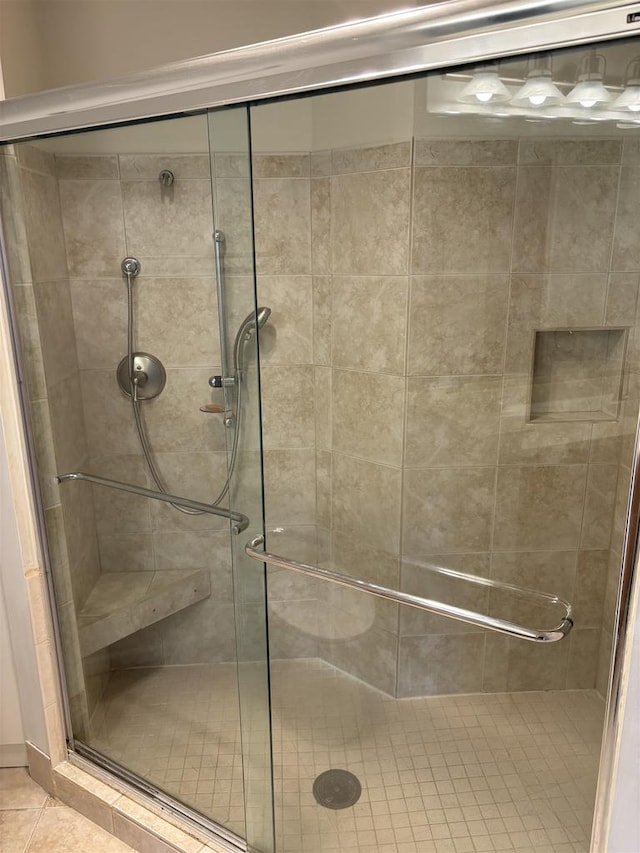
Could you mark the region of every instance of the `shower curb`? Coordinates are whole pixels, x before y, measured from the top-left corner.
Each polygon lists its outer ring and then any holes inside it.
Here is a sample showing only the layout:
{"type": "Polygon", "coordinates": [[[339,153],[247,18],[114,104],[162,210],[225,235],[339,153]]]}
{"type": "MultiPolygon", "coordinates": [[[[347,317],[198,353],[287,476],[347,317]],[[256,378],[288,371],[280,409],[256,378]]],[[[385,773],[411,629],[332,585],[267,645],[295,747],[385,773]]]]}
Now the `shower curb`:
{"type": "Polygon", "coordinates": [[[69,759],[52,768],[44,768],[44,762],[48,763],[48,758],[29,743],[28,748],[31,776],[52,795],[115,837],[137,850],[148,851],[155,853],[230,853],[240,848],[214,841],[196,833],[191,826],[182,825],[180,821],[123,784],[114,784],[106,772],[91,773],[79,766],[77,757],[71,754],[69,759]]]}

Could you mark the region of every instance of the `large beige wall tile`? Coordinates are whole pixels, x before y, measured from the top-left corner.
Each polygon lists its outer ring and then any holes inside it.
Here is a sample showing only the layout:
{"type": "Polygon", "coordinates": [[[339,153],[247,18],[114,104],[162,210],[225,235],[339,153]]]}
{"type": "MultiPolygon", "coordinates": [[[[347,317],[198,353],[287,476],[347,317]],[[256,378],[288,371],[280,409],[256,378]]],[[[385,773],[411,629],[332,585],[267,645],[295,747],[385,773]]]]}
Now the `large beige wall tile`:
{"type": "MultiPolygon", "coordinates": [[[[533,551],[535,552],[493,553],[491,557],[491,575],[493,579],[511,584],[520,588],[555,595],[571,603],[573,601],[576,581],[576,551],[533,551]]],[[[505,590],[492,589],[490,593],[490,612],[493,616],[515,622],[529,627],[548,628],[555,627],[560,622],[564,612],[562,607],[540,603],[505,590]]]]}
{"type": "Polygon", "coordinates": [[[216,600],[214,595],[162,621],[162,635],[165,664],[170,665],[209,663],[221,661],[233,661],[235,657],[235,635],[232,603],[216,600]]]}
{"type": "Polygon", "coordinates": [[[496,464],[502,378],[498,376],[463,377],[409,378],[407,388],[407,414],[405,464],[411,467],[452,467],[496,464]]]}
{"type": "Polygon", "coordinates": [[[61,279],[54,282],[38,283],[34,285],[34,290],[46,380],[49,388],[71,375],[77,368],[77,363],[75,334],[68,280],[61,279]]]}
{"type": "Polygon", "coordinates": [[[41,495],[45,510],[60,505],[59,487],[55,481],[57,474],[61,473],[58,467],[54,446],[49,403],[46,399],[31,404],[31,422],[41,495]]]}
{"type": "Polygon", "coordinates": [[[99,541],[99,550],[101,570],[105,572],[155,571],[154,544],[151,532],[132,534],[123,534],[115,529],[110,536],[102,534],[99,541]]]}
{"type": "Polygon", "coordinates": [[[262,424],[264,448],[268,450],[301,447],[313,447],[315,443],[314,398],[314,368],[310,365],[285,365],[263,364],[261,368],[262,414],[262,424]]]}
{"type": "Polygon", "coordinates": [[[525,375],[505,376],[503,394],[500,429],[500,443],[499,458],[500,464],[550,464],[583,463],[589,460],[592,426],[591,422],[570,422],[558,423],[539,421],[529,422],[530,397],[531,391],[529,377],[525,375]]]}
{"type": "MultiPolygon", "coordinates": [[[[225,272],[230,275],[252,274],[254,265],[251,185],[247,177],[242,178],[216,178],[214,185],[214,204],[215,226],[225,234],[224,257],[225,272]]],[[[242,157],[243,165],[248,168],[246,158],[242,157]]]]}
{"type": "Polygon", "coordinates": [[[413,276],[411,282],[410,322],[408,361],[408,374],[444,375],[459,374],[501,374],[503,367],[508,298],[508,277],[500,275],[470,276],[413,276]]]}
{"type": "Polygon", "coordinates": [[[599,650],[601,638],[601,633],[599,629],[586,629],[574,628],[568,638],[569,646],[566,685],[566,689],[592,689],[596,687],[599,659],[599,650]]]}
{"type": "Polygon", "coordinates": [[[405,381],[403,377],[334,369],[332,377],[332,435],[333,449],[338,452],[389,465],[398,466],[402,464],[403,429],[404,421],[403,414],[405,387],[405,381]]]}
{"type": "Polygon", "coordinates": [[[34,289],[30,284],[13,288],[13,298],[19,335],[19,343],[26,380],[28,397],[33,401],[46,398],[46,386],[41,344],[39,332],[34,289]]]}
{"type": "Polygon", "coordinates": [[[415,139],[414,162],[416,166],[510,166],[515,165],[518,143],[516,139],[429,139],[415,139]]]}
{"type": "Polygon", "coordinates": [[[311,270],[311,217],[310,180],[298,178],[274,178],[270,179],[255,179],[254,184],[254,203],[256,266],[258,274],[309,274],[311,270]]]}
{"type": "Polygon", "coordinates": [[[334,530],[351,534],[356,540],[368,543],[372,547],[394,554],[399,554],[400,537],[401,470],[334,453],[333,468],[333,494],[332,511],[334,530]]]}
{"type": "Polygon", "coordinates": [[[573,602],[573,616],[575,624],[578,628],[597,628],[601,627],[609,563],[609,550],[599,551],[579,551],[578,558],[575,591],[573,602]]]}
{"type": "Polygon", "coordinates": [[[415,169],[414,188],[412,273],[462,273],[505,272],[509,270],[515,186],[515,169],[508,167],[493,168],[477,167],[419,167],[415,169]]]}
{"type": "Polygon", "coordinates": [[[177,185],[184,181],[210,178],[210,162],[208,154],[171,154],[120,154],[118,158],[121,180],[148,180],[158,183],[160,171],[167,169],[173,172],[175,180],[171,187],[165,188],[165,192],[175,191],[177,185]]]}
{"type": "Polygon", "coordinates": [[[104,276],[113,277],[119,273],[121,260],[126,255],[121,188],[119,181],[99,180],[60,180],[60,197],[69,275],[73,277],[104,276]]]}
{"type": "MultiPolygon", "coordinates": [[[[393,633],[387,632],[372,626],[367,630],[345,639],[328,641],[322,646],[322,657],[340,669],[366,682],[391,696],[395,695],[396,685],[397,636],[393,633]],[[377,654],[371,655],[371,649],[375,649],[377,654]]],[[[353,616],[348,613],[347,617],[353,624],[353,616]]]]}
{"type": "Polygon", "coordinates": [[[264,484],[266,515],[267,523],[271,526],[287,526],[299,524],[314,524],[316,511],[316,466],[315,451],[312,447],[303,449],[269,450],[264,452],[264,484]]]}
{"type": "Polygon", "coordinates": [[[579,139],[543,138],[521,138],[519,141],[518,158],[519,163],[533,165],[573,165],[577,166],[619,164],[621,159],[622,149],[622,140],[616,139],[579,139]]]}
{"type": "Polygon", "coordinates": [[[581,538],[581,549],[605,549],[609,547],[611,538],[618,469],[616,465],[590,465],[588,471],[586,492],[584,500],[584,514],[581,538]]]}
{"type": "MultiPolygon", "coordinates": [[[[188,450],[181,452],[164,452],[155,454],[158,469],[168,492],[202,502],[210,504],[218,497],[225,483],[227,475],[227,454],[221,451],[211,452],[200,452],[188,450]]],[[[229,522],[212,514],[192,515],[179,512],[167,503],[151,500],[150,505],[151,521],[154,532],[160,532],[164,530],[227,530],[229,522]]]]}
{"type": "MultiPolygon", "coordinates": [[[[70,287],[79,369],[115,368],[126,353],[127,347],[127,292],[124,278],[115,278],[108,279],[71,279],[70,287]]],[[[133,290],[137,310],[145,310],[145,305],[139,305],[137,290],[133,290]]]]}
{"type": "Polygon", "coordinates": [[[67,259],[65,255],[65,245],[62,235],[61,200],[56,179],[51,176],[29,171],[22,169],[20,173],[27,239],[29,251],[32,276],[34,281],[53,281],[67,276],[67,259]]]}
{"type": "Polygon", "coordinates": [[[312,284],[313,292],[313,360],[315,365],[331,365],[332,332],[331,327],[332,314],[331,303],[331,293],[332,285],[330,276],[313,276],[312,284]]]}
{"type": "Polygon", "coordinates": [[[368,172],[395,169],[409,166],[411,161],[411,142],[397,142],[373,146],[360,146],[352,148],[335,149],[331,152],[332,174],[337,175],[358,172],[368,172]]]}
{"type": "MultiPolygon", "coordinates": [[[[488,588],[476,585],[471,582],[444,576],[431,571],[429,567],[445,568],[468,574],[489,577],[489,553],[458,555],[434,555],[420,559],[404,559],[401,566],[402,580],[401,591],[486,614],[489,600],[488,588]]],[[[432,634],[483,633],[480,628],[453,619],[421,611],[411,606],[402,606],[400,610],[400,633],[404,636],[416,636],[432,634]]]]}
{"type": "MultiPolygon", "coordinates": [[[[366,542],[345,532],[336,532],[332,539],[333,551],[332,564],[336,571],[367,581],[394,589],[399,589],[400,563],[398,556],[379,549],[370,547],[366,542]]],[[[375,620],[378,627],[397,634],[398,626],[398,606],[390,602],[366,596],[373,603],[376,616],[375,620]]],[[[360,590],[340,590],[349,594],[341,599],[342,608],[358,614],[365,596],[360,590]]],[[[318,597],[322,597],[329,592],[326,584],[318,597]]],[[[327,599],[330,603],[332,598],[328,595],[327,599]]]]}
{"type": "Polygon", "coordinates": [[[482,680],[484,649],[484,636],[475,634],[449,635],[433,635],[413,637],[401,637],[400,642],[398,677],[398,693],[400,697],[480,692],[482,688],[482,680]]]}
{"type": "Polygon", "coordinates": [[[408,292],[408,279],[404,277],[356,276],[334,276],[332,280],[331,309],[331,339],[332,361],[334,367],[398,374],[404,373],[404,356],[406,336],[406,316],[408,292]]]}
{"type": "Polygon", "coordinates": [[[332,502],[332,464],[333,457],[331,452],[319,449],[316,453],[316,523],[319,529],[330,530],[332,526],[331,506],[332,502]]]}
{"type": "MultiPolygon", "coordinates": [[[[272,308],[268,323],[260,331],[260,358],[262,363],[285,364],[313,364],[313,305],[312,278],[308,276],[272,276],[262,275],[258,280],[257,291],[258,305],[272,308]]],[[[239,283],[245,290],[252,289],[252,284],[239,283]]]]}
{"type": "Polygon", "coordinates": [[[587,471],[587,465],[569,465],[565,466],[527,466],[501,467],[498,471],[494,544],[495,550],[536,550],[542,545],[546,548],[558,550],[577,548],[579,539],[587,471]]]}
{"type": "Polygon", "coordinates": [[[32,282],[31,262],[26,227],[26,217],[23,194],[20,181],[21,173],[16,158],[12,156],[2,156],[4,149],[0,156],[0,186],[3,190],[0,194],[0,211],[2,215],[5,241],[5,248],[11,281],[14,286],[32,282]]]}
{"type": "Polygon", "coordinates": [[[332,269],[334,274],[347,275],[406,275],[408,271],[410,190],[410,169],[398,169],[389,171],[371,172],[337,176],[332,179],[331,189],[332,269]]]}
{"type": "Polygon", "coordinates": [[[518,189],[514,238],[513,269],[519,272],[603,272],[608,271],[611,253],[618,175],[618,168],[614,166],[521,166],[518,175],[518,189]]]}
{"type": "Polygon", "coordinates": [[[638,272],[632,273],[610,273],[606,304],[605,322],[610,325],[635,325],[640,279],[638,272]]]}
{"type": "Polygon", "coordinates": [[[140,258],[146,255],[179,257],[208,256],[213,252],[212,234],[213,220],[211,196],[211,183],[207,180],[192,180],[173,183],[170,192],[164,192],[157,181],[122,181],[122,196],[128,253],[140,258]]]}
{"type": "Polygon", "coordinates": [[[140,446],[130,399],[120,389],[117,383],[115,369],[110,370],[81,370],[80,375],[87,444],[92,454],[121,454],[126,453],[135,454],[140,453],[140,446]]]}
{"type": "Polygon", "coordinates": [[[80,376],[76,371],[49,389],[49,401],[54,444],[58,472],[77,470],[85,460],[87,456],[87,444],[84,417],[82,408],[80,376]]]}
{"type": "Polygon", "coordinates": [[[483,680],[483,692],[494,692],[544,690],[560,690],[565,688],[569,653],[569,643],[565,640],[550,644],[532,643],[494,633],[488,633],[486,639],[486,650],[483,680]]]}
{"type": "Polygon", "coordinates": [[[328,367],[314,367],[313,399],[315,414],[315,440],[316,448],[328,451],[332,450],[332,383],[333,371],[328,367]]]}
{"type": "Polygon", "coordinates": [[[484,552],[489,550],[494,497],[495,468],[486,467],[472,468],[422,469],[405,469],[403,504],[403,552],[408,555],[418,555],[469,552],[484,552]]]}
{"type": "Polygon", "coordinates": [[[214,280],[210,278],[162,278],[148,279],[141,276],[136,283],[138,333],[135,344],[139,350],[152,353],[162,361],[166,367],[184,367],[209,366],[221,363],[218,338],[217,304],[214,280]]]}
{"type": "Polygon", "coordinates": [[[262,154],[258,153],[253,155],[252,163],[253,167],[253,174],[255,178],[276,178],[287,177],[302,178],[310,176],[310,155],[306,153],[276,153],[262,154]]]}
{"type": "MultiPolygon", "coordinates": [[[[206,414],[200,411],[200,407],[211,402],[223,404],[221,391],[212,391],[208,383],[209,376],[218,372],[218,367],[209,369],[189,368],[168,368],[165,387],[160,396],[142,404],[142,415],[147,428],[147,435],[154,452],[164,452],[192,450],[224,451],[226,447],[226,429],[224,425],[224,414],[206,414]]],[[[129,418],[133,417],[130,410],[129,418]]]]}
{"type": "Polygon", "coordinates": [[[529,374],[533,360],[534,334],[535,329],[598,326],[602,324],[607,288],[607,275],[590,273],[577,275],[557,274],[545,275],[514,274],[511,278],[511,285],[507,343],[506,368],[509,373],[529,374]]]}
{"type": "Polygon", "coordinates": [[[640,252],[637,239],[637,223],[640,216],[640,166],[632,166],[621,169],[620,183],[617,208],[615,218],[615,232],[612,265],[613,270],[638,270],[640,266],[640,252]]]}
{"type": "Polygon", "coordinates": [[[118,179],[120,175],[117,155],[105,155],[55,154],[55,171],[59,180],[66,179],[118,179]]]}
{"type": "Polygon", "coordinates": [[[330,178],[312,178],[311,183],[311,238],[312,270],[314,274],[327,274],[331,272],[331,219],[330,178]]]}
{"type": "MultiPolygon", "coordinates": [[[[94,485],[93,494],[99,542],[103,536],[108,537],[131,534],[147,534],[151,532],[150,513],[150,500],[140,496],[94,485]]],[[[106,478],[132,483],[150,488],[146,467],[142,455],[92,456],[91,468],[106,478]]]]}

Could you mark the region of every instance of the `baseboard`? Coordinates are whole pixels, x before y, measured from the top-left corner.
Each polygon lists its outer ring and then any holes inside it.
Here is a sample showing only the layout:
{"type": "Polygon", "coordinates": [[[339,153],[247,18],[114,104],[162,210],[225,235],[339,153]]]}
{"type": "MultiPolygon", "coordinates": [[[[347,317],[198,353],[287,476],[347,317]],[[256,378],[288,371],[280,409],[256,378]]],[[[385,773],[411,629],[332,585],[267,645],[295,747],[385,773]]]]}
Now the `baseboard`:
{"type": "Polygon", "coordinates": [[[26,744],[23,742],[14,744],[4,744],[0,745],[0,767],[24,767],[28,766],[26,744]]]}

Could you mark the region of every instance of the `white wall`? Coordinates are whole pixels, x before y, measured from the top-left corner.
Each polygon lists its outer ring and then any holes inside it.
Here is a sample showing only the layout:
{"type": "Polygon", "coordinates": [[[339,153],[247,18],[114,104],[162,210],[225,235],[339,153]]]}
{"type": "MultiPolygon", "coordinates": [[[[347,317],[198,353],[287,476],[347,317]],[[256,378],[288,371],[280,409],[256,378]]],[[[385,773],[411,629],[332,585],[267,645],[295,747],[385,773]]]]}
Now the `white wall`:
{"type": "Polygon", "coordinates": [[[0,766],[9,766],[24,765],[26,761],[26,754],[24,744],[25,739],[19,700],[18,688],[9,634],[4,597],[1,581],[2,577],[0,572],[0,695],[3,699],[0,703],[0,766]]]}
{"type": "Polygon", "coordinates": [[[46,81],[43,75],[42,48],[40,41],[35,0],[0,0],[0,57],[6,97],[18,96],[46,88],[46,81]]]}

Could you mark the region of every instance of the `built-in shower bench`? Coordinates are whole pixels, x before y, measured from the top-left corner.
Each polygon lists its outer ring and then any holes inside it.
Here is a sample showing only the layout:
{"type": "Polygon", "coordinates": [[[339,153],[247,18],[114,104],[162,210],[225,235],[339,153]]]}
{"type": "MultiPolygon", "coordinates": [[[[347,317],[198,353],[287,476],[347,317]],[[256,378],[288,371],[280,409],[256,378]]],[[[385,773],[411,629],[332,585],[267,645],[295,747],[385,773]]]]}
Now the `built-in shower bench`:
{"type": "Polygon", "coordinates": [[[210,574],[207,569],[190,569],[149,572],[103,572],[78,615],[79,641],[83,657],[106,647],[211,595],[210,574]]]}

